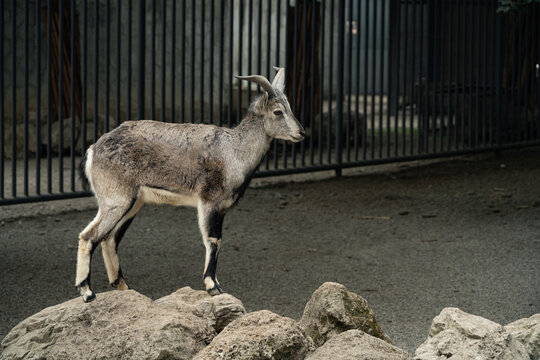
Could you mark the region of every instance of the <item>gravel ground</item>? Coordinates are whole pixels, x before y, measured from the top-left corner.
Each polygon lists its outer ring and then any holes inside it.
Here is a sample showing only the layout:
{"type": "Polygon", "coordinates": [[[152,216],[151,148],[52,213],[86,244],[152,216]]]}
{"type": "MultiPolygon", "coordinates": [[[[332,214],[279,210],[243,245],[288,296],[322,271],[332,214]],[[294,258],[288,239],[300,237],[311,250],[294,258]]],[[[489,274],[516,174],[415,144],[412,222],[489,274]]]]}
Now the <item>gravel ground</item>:
{"type": "MultiPolygon", "coordinates": [[[[267,309],[298,320],[311,293],[325,281],[339,282],[368,300],[383,328],[398,346],[412,353],[427,336],[431,320],[445,307],[453,306],[503,324],[540,312],[540,147],[493,154],[470,156],[435,162],[421,162],[357,169],[353,175],[314,181],[275,184],[250,188],[241,202],[225,219],[223,244],[218,270],[220,281],[226,291],[241,299],[249,311],[267,309]]],[[[44,308],[77,296],[74,287],[77,235],[96,214],[92,198],[68,201],[0,207],[0,339],[22,319],[44,308]]],[[[120,255],[123,270],[131,287],[155,299],[186,285],[200,290],[204,252],[194,209],[147,206],[138,215],[122,243],[120,255]]],[[[92,278],[95,292],[109,291],[100,251],[94,255],[92,278]]]]}

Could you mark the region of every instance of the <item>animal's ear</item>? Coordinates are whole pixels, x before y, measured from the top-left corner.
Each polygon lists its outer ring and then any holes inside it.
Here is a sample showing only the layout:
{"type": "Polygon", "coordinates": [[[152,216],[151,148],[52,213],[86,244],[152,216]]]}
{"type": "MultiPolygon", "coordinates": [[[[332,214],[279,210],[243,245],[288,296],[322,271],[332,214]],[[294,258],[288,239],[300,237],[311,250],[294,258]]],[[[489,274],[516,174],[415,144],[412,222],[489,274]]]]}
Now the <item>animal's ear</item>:
{"type": "Polygon", "coordinates": [[[285,70],[284,68],[274,67],[274,68],[277,72],[272,84],[272,87],[282,93],[284,92],[285,84],[285,70]]]}
{"type": "Polygon", "coordinates": [[[256,112],[264,112],[267,110],[268,104],[269,96],[267,92],[262,92],[261,96],[260,96],[255,104],[254,104],[256,112]]]}

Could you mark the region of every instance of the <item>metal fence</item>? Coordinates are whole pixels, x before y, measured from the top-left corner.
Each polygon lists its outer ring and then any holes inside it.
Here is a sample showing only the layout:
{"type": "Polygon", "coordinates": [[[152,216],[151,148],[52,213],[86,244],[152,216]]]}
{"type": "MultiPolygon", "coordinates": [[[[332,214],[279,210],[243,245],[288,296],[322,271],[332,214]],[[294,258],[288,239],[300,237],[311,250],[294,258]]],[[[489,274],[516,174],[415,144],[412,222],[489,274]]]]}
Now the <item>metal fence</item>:
{"type": "Polygon", "coordinates": [[[272,65],[287,67],[286,90],[293,109],[309,133],[300,145],[275,141],[256,176],[323,170],[336,170],[361,165],[426,158],[536,144],[540,143],[540,80],[539,3],[532,4],[517,13],[499,14],[497,0],[294,0],[122,0],[2,0],[0,14],[0,205],[88,195],[77,182],[77,165],[82,152],[101,135],[127,119],[153,119],[171,122],[201,122],[233,127],[260,89],[234,81],[234,74],[261,74],[273,77],[272,65]]]}

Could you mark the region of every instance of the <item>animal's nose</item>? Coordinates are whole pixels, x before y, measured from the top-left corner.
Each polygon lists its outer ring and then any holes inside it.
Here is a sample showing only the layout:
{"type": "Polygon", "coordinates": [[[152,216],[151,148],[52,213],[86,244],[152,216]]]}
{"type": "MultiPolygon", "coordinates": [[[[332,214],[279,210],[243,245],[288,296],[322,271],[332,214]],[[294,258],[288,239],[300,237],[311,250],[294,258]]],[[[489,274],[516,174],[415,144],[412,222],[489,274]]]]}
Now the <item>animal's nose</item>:
{"type": "Polygon", "coordinates": [[[304,129],[300,129],[299,132],[301,136],[305,136],[305,134],[306,134],[304,129]]]}

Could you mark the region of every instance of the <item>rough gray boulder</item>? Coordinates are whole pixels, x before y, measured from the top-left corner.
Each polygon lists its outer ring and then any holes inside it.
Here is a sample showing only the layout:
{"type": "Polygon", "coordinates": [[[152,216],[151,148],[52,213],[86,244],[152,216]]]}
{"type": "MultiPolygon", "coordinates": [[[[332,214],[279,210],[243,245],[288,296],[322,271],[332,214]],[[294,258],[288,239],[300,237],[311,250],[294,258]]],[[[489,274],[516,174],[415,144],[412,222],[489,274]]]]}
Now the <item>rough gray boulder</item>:
{"type": "Polygon", "coordinates": [[[468,314],[456,308],[445,308],[432,322],[428,339],[416,350],[414,360],[470,359],[487,360],[530,360],[526,347],[514,338],[503,326],[479,316],[468,314]]]}
{"type": "Polygon", "coordinates": [[[155,301],[155,304],[163,307],[167,307],[180,311],[187,310],[191,311],[194,315],[198,316],[210,322],[210,324],[218,333],[222,331],[224,327],[234,320],[244,315],[246,311],[241,301],[230,294],[222,294],[215,296],[210,296],[206,291],[200,290],[194,290],[189,287],[184,287],[169,295],[155,301]]]}
{"type": "Polygon", "coordinates": [[[214,338],[211,344],[194,357],[194,360],[225,359],[244,360],[265,359],[302,360],[309,351],[314,350],[313,342],[301,327],[292,319],[280,316],[267,310],[263,310],[248,314],[232,322],[218,335],[214,338]]]}
{"type": "Polygon", "coordinates": [[[408,353],[380,339],[367,334],[360,330],[348,330],[331,338],[323,345],[307,356],[304,360],[355,360],[359,359],[380,360],[410,360],[411,358],[408,353]]]}
{"type": "Polygon", "coordinates": [[[154,302],[149,298],[132,290],[124,291],[112,291],[99,294],[96,301],[85,304],[80,297],[45,309],[24,320],[12,329],[2,342],[3,350],[0,359],[86,359],[90,358],[105,359],[190,359],[210,342],[216,334],[215,325],[225,323],[218,316],[222,313],[238,313],[241,303],[223,295],[212,298],[205,292],[184,288],[171,295],[154,302]],[[223,309],[227,302],[234,303],[233,311],[229,312],[223,309]],[[179,297],[185,300],[183,304],[174,306],[173,302],[179,297]]]}
{"type": "Polygon", "coordinates": [[[519,341],[524,344],[527,349],[532,360],[540,360],[540,314],[536,314],[530,317],[518,320],[505,326],[505,329],[519,341]]]}
{"type": "Polygon", "coordinates": [[[354,329],[358,329],[368,334],[390,343],[392,342],[379,325],[376,320],[373,312],[368,305],[367,301],[360,296],[347,290],[345,286],[337,283],[327,282],[322,285],[315,291],[305,307],[303,315],[300,323],[306,330],[308,334],[313,340],[316,346],[321,346],[328,338],[348,330],[354,329]]]}

